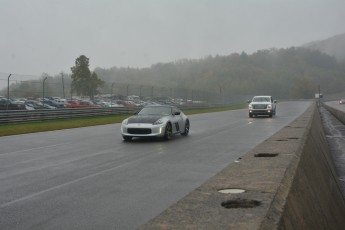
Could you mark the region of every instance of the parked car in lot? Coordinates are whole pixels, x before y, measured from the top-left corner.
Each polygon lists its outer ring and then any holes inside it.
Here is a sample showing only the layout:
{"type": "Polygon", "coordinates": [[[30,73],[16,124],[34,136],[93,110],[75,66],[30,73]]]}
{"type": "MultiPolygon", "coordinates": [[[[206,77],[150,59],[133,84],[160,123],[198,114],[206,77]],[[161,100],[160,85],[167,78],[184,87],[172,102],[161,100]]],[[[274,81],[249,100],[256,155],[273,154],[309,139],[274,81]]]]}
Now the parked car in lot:
{"type": "Polygon", "coordinates": [[[249,105],[248,110],[249,108],[249,117],[252,117],[258,115],[267,115],[270,117],[272,117],[274,115],[276,115],[276,105],[277,101],[275,100],[273,100],[272,96],[254,96],[252,100],[247,102],[249,103],[249,105]]]}
{"type": "Polygon", "coordinates": [[[136,106],[140,106],[140,104],[136,104],[132,101],[128,101],[120,100],[116,102],[118,103],[116,104],[119,104],[123,106],[131,106],[129,107],[136,106]]]}
{"type": "Polygon", "coordinates": [[[188,135],[190,127],[190,122],[188,118],[181,110],[174,106],[162,105],[155,106],[147,106],[143,108],[133,116],[126,119],[122,122],[121,129],[122,135],[124,140],[128,141],[135,137],[161,137],[166,140],[170,139],[172,135],[179,134],[186,136],[188,135]]]}
{"type": "Polygon", "coordinates": [[[48,109],[48,108],[44,106],[44,104],[39,101],[33,100],[26,100],[25,105],[27,108],[28,111],[29,110],[46,109],[48,109]],[[32,108],[29,108],[27,107],[31,107],[32,108]]]}
{"type": "Polygon", "coordinates": [[[104,101],[96,103],[102,107],[123,107],[123,106],[122,104],[118,104],[115,102],[107,102],[104,101]]]}
{"type": "Polygon", "coordinates": [[[20,103],[16,103],[13,101],[3,97],[1,97],[0,100],[0,110],[25,110],[25,108],[24,104],[20,103]]]}
{"type": "Polygon", "coordinates": [[[67,108],[97,108],[102,106],[100,106],[95,104],[89,101],[75,100],[68,100],[66,105],[64,106],[67,108]]]}
{"type": "Polygon", "coordinates": [[[59,102],[55,100],[45,99],[41,102],[45,105],[48,105],[52,107],[59,108],[65,108],[65,104],[63,102],[59,102]]]}

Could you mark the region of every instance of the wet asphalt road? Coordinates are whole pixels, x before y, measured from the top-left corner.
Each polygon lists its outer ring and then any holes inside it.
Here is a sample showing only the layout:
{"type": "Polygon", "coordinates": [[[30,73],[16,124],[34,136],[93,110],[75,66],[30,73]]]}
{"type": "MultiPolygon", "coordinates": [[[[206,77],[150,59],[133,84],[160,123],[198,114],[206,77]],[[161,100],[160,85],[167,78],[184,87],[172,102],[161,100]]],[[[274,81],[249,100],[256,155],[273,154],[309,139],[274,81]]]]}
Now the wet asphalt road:
{"type": "Polygon", "coordinates": [[[190,115],[191,129],[189,137],[175,136],[169,141],[135,139],[131,142],[123,142],[118,124],[5,137],[0,137],[0,229],[134,229],[155,216],[196,188],[209,178],[298,117],[311,105],[311,101],[300,101],[296,102],[282,102],[277,105],[277,116],[273,118],[248,118],[247,110],[230,111],[208,114],[190,115]]]}

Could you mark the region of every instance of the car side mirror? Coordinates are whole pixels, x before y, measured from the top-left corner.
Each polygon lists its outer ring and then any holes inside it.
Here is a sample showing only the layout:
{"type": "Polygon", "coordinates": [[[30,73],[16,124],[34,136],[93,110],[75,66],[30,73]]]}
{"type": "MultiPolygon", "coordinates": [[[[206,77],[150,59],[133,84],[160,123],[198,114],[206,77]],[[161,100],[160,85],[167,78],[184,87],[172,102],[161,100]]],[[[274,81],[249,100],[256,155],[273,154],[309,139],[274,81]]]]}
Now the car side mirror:
{"type": "Polygon", "coordinates": [[[139,111],[136,111],[132,114],[134,115],[138,115],[139,111]]]}
{"type": "Polygon", "coordinates": [[[175,112],[174,115],[180,115],[180,112],[175,112]]]}
{"type": "Polygon", "coordinates": [[[278,101],[276,100],[274,100],[274,103],[278,103],[278,101]]]}
{"type": "Polygon", "coordinates": [[[250,103],[252,101],[248,100],[247,103],[250,103]]]}

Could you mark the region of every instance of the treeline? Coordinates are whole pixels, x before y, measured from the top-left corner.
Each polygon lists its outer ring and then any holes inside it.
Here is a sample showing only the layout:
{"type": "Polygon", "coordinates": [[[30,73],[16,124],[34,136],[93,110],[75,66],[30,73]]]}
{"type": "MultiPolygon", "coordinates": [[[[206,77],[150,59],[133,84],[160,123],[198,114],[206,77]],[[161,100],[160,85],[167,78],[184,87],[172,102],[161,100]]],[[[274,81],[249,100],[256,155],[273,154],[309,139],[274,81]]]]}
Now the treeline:
{"type": "Polygon", "coordinates": [[[345,90],[345,65],[337,62],[334,58],[318,51],[312,50],[305,48],[297,48],[294,47],[286,49],[279,49],[261,50],[251,55],[244,53],[239,54],[235,53],[228,56],[211,56],[198,60],[181,60],[176,62],[156,64],[147,69],[117,68],[105,69],[97,68],[95,71],[102,80],[106,81],[135,82],[139,84],[146,84],[195,89],[205,91],[215,91],[222,90],[223,93],[228,95],[245,94],[253,95],[260,94],[268,94],[273,95],[278,98],[312,98],[317,90],[319,85],[324,93],[331,93],[345,90]]]}
{"type": "MultiPolygon", "coordinates": [[[[293,99],[308,98],[312,98],[317,91],[320,85],[323,94],[340,92],[345,90],[345,63],[337,63],[336,59],[318,51],[305,48],[299,48],[294,47],[286,49],[280,49],[260,50],[253,54],[249,55],[244,52],[240,54],[236,53],[226,56],[211,56],[196,60],[181,60],[169,63],[160,63],[152,65],[150,68],[120,68],[114,67],[109,69],[97,68],[94,71],[101,80],[105,83],[101,89],[101,93],[110,93],[112,84],[133,84],[147,86],[164,87],[168,89],[185,89],[206,92],[220,93],[223,95],[254,95],[263,94],[272,95],[276,98],[285,99],[289,98],[293,99]]],[[[29,91],[30,84],[26,83],[25,87],[20,87],[29,91]]],[[[59,74],[55,78],[56,83],[61,82],[59,74]]],[[[64,82],[68,82],[67,78],[64,82]]]]}

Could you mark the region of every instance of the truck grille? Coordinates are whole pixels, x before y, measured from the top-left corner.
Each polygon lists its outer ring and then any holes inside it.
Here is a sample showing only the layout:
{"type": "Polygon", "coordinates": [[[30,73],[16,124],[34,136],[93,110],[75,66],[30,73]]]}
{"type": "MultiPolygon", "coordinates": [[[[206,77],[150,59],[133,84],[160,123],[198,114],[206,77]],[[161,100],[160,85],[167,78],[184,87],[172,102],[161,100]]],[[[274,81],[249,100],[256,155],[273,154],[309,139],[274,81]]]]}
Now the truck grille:
{"type": "Polygon", "coordinates": [[[254,104],[253,107],[253,109],[266,109],[267,105],[263,104],[254,104]]]}

